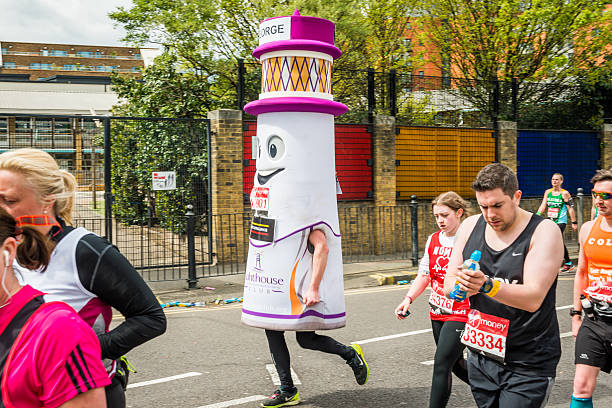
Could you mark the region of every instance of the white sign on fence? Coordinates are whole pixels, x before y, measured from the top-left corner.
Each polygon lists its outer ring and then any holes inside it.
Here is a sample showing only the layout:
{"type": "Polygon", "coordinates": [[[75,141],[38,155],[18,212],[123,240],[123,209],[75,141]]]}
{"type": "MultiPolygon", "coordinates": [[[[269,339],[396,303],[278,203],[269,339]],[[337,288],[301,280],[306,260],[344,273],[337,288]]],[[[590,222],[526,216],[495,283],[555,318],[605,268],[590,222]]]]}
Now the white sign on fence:
{"type": "Polygon", "coordinates": [[[158,172],[152,172],[152,190],[176,190],[176,173],[173,171],[160,171],[158,172]]]}

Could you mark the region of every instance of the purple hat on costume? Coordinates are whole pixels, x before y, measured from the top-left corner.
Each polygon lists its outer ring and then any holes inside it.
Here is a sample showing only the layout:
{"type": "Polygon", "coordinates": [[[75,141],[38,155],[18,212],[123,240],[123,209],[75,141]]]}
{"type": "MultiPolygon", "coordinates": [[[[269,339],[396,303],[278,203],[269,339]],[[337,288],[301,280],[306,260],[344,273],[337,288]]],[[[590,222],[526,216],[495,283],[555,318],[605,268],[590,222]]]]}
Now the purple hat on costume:
{"type": "Polygon", "coordinates": [[[248,103],[244,108],[247,113],[255,115],[271,112],[314,112],[331,114],[337,116],[346,112],[347,108],[344,104],[334,101],[331,92],[331,66],[334,60],[342,54],[334,44],[335,25],[329,20],[313,17],[301,16],[297,10],[292,16],[276,17],[264,20],[259,27],[259,45],[252,54],[262,62],[262,84],[259,100],[248,103]]]}

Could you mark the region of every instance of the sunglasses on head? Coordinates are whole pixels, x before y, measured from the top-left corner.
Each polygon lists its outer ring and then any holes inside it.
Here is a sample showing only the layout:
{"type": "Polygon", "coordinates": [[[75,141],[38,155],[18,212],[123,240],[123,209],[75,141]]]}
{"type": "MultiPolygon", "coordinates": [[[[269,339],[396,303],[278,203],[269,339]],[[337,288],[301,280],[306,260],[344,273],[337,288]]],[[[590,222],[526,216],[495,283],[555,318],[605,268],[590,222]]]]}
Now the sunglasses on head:
{"type": "Polygon", "coordinates": [[[603,200],[607,200],[612,198],[612,193],[608,192],[602,192],[592,191],[592,195],[593,199],[599,197],[603,200]]]}

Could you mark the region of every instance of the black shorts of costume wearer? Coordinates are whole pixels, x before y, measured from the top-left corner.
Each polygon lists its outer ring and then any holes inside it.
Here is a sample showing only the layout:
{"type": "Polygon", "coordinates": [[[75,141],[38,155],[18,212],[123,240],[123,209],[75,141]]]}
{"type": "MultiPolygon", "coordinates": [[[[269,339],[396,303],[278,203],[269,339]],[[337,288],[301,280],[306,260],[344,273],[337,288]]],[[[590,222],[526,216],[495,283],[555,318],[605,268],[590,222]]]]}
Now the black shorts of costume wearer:
{"type": "MultiPolygon", "coordinates": [[[[564,263],[566,263],[566,264],[571,262],[567,248],[563,239],[564,255],[564,263]]],[[[560,223],[556,225],[558,225],[561,231],[563,237],[563,233],[566,227],[566,224],[564,223],[560,223]]]]}
{"type": "MultiPolygon", "coordinates": [[[[268,341],[270,351],[281,382],[281,391],[293,391],[294,387],[290,367],[290,355],[285,340],[283,331],[266,330],[265,331],[268,341]]],[[[327,336],[318,335],[313,331],[298,332],[296,334],[296,339],[298,343],[302,348],[321,351],[327,353],[338,355],[347,361],[354,356],[355,351],[350,347],[346,346],[327,336]]]]}
{"type": "Polygon", "coordinates": [[[471,390],[476,403],[479,408],[538,408],[546,406],[554,381],[554,377],[546,377],[514,372],[501,364],[468,350],[468,373],[471,390]]]}
{"type": "Polygon", "coordinates": [[[121,383],[117,377],[113,377],[111,384],[105,387],[106,398],[107,404],[107,408],[126,408],[126,403],[125,392],[123,388],[121,383]]]}
{"type": "Polygon", "coordinates": [[[603,372],[610,373],[612,369],[612,321],[594,320],[584,317],[583,322],[577,334],[575,346],[575,364],[582,364],[590,366],[599,367],[603,372]]]}
{"type": "Polygon", "coordinates": [[[432,320],[431,323],[435,342],[437,346],[434,359],[434,365],[430,395],[430,408],[445,407],[451,394],[452,382],[452,376],[451,371],[467,384],[468,382],[468,376],[466,362],[463,358],[463,352],[465,345],[461,343],[461,338],[462,332],[465,326],[465,322],[432,320]]]}

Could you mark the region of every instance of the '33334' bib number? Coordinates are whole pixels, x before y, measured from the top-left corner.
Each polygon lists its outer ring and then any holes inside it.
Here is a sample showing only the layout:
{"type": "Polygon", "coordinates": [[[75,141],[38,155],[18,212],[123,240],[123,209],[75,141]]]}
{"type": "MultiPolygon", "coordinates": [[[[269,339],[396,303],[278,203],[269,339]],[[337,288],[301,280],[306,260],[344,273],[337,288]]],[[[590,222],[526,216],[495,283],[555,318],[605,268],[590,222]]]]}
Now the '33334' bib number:
{"type": "Polygon", "coordinates": [[[495,316],[482,313],[475,309],[471,309],[468,315],[468,319],[461,341],[472,350],[493,359],[503,362],[505,358],[506,348],[506,342],[509,325],[509,320],[495,316]]]}

